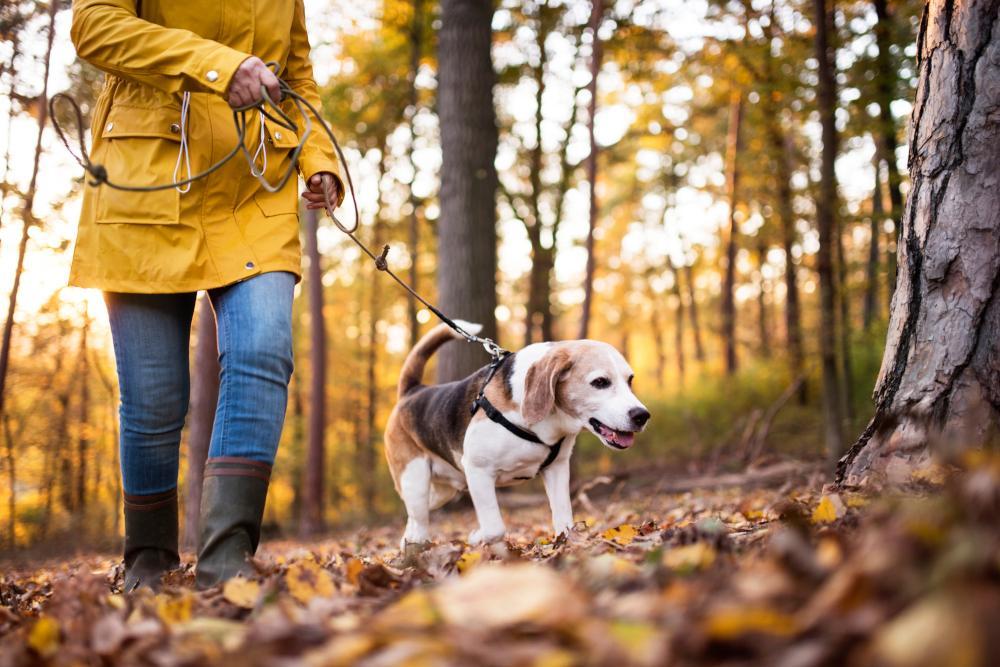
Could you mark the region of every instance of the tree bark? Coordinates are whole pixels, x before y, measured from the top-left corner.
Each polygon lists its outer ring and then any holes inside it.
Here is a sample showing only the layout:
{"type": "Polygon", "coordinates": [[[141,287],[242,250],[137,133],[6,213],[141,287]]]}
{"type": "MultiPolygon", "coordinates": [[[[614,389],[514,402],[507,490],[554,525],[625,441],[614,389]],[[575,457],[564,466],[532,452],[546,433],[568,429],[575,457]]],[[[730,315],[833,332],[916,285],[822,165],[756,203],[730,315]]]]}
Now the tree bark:
{"type": "Polygon", "coordinates": [[[825,0],[814,0],[815,45],[819,82],[817,98],[819,114],[821,119],[823,147],[822,151],[820,192],[816,205],[816,213],[820,247],[817,254],[817,269],[820,285],[820,347],[823,382],[823,400],[825,423],[825,442],[828,456],[834,461],[840,456],[843,440],[841,403],[842,397],[840,370],[837,358],[837,314],[836,277],[834,272],[835,232],[834,216],[837,196],[836,187],[835,161],[837,150],[835,119],[836,96],[834,75],[829,46],[829,31],[830,17],[825,0]]]}
{"type": "Polygon", "coordinates": [[[529,200],[532,221],[530,225],[525,221],[532,250],[532,266],[529,276],[528,300],[525,324],[525,347],[535,341],[534,335],[536,328],[541,328],[549,302],[549,273],[547,253],[541,242],[542,221],[541,200],[542,189],[541,178],[543,151],[542,140],[543,110],[542,105],[545,89],[545,78],[547,59],[547,51],[545,44],[548,33],[545,17],[541,15],[542,7],[537,7],[539,14],[536,30],[536,45],[539,51],[539,61],[534,70],[534,77],[536,86],[535,97],[536,106],[534,119],[535,135],[535,143],[530,156],[529,177],[531,190],[529,200]]]}
{"type": "Polygon", "coordinates": [[[771,354],[771,339],[769,333],[768,311],[766,301],[764,268],[767,260],[767,245],[758,239],[757,255],[759,276],[758,287],[758,330],[760,341],[760,354],[762,358],[770,358],[771,354]]]}
{"type": "Polygon", "coordinates": [[[734,374],[738,365],[736,350],[735,319],[735,279],[737,244],[739,231],[736,216],[736,208],[739,178],[738,159],[741,152],[742,94],[734,91],[730,103],[726,156],[727,176],[727,198],[729,205],[729,218],[728,237],[726,243],[726,263],[722,299],[722,335],[724,348],[725,368],[727,374],[734,374]]]}
{"type": "Polygon", "coordinates": [[[16,304],[19,292],[30,229],[34,221],[32,210],[36,192],[44,130],[48,119],[48,96],[49,76],[55,32],[55,21],[59,6],[59,2],[51,2],[49,9],[49,22],[43,72],[43,83],[40,99],[37,127],[37,135],[32,169],[28,188],[24,198],[21,217],[23,226],[15,269],[13,285],[11,289],[0,349],[0,419],[4,413],[4,403],[16,304]]]}
{"type": "Polygon", "coordinates": [[[16,513],[17,501],[17,490],[16,459],[14,455],[14,436],[10,424],[9,415],[3,415],[2,422],[6,445],[6,461],[8,488],[8,513],[7,548],[11,550],[17,547],[16,536],[17,517],[16,513]]]}
{"type": "Polygon", "coordinates": [[[882,196],[881,173],[881,163],[876,150],[876,156],[873,163],[875,177],[872,198],[872,208],[869,226],[870,232],[869,252],[866,270],[866,285],[863,315],[863,328],[869,332],[878,314],[878,296],[879,286],[878,273],[880,253],[881,224],[885,216],[882,196]]]}
{"type": "MultiPolygon", "coordinates": [[[[310,381],[306,460],[304,470],[301,531],[303,535],[314,535],[324,529],[324,491],[326,408],[325,398],[327,346],[324,313],[321,259],[318,249],[317,236],[319,216],[315,210],[307,210],[305,214],[305,243],[308,260],[307,274],[308,304],[310,315],[310,381]]],[[[372,284],[372,290],[378,289],[372,284]]]]}
{"type": "Polygon", "coordinates": [[[220,365],[215,314],[210,300],[206,292],[199,299],[196,327],[196,335],[189,407],[187,448],[188,452],[185,482],[183,546],[192,550],[197,549],[200,507],[204,468],[208,454],[219,395],[220,365]]]}
{"type": "Polygon", "coordinates": [[[593,298],[593,282],[596,269],[595,242],[594,234],[598,215],[598,204],[596,192],[598,149],[594,129],[597,105],[597,81],[602,62],[602,46],[599,37],[599,29],[604,13],[604,0],[592,0],[592,8],[590,22],[590,31],[592,36],[591,77],[588,87],[590,94],[588,119],[587,123],[590,149],[586,164],[589,193],[589,216],[588,229],[585,244],[587,259],[584,281],[584,297],[578,339],[588,339],[593,298]]]}
{"type": "Polygon", "coordinates": [[[856,483],[869,474],[879,478],[892,471],[894,460],[917,466],[930,457],[933,443],[945,447],[983,442],[1000,424],[1000,193],[997,166],[1000,162],[1000,125],[996,121],[1000,100],[1000,71],[994,64],[1000,60],[1000,0],[958,3],[926,4],[917,45],[919,78],[910,135],[909,166],[912,187],[902,221],[899,278],[892,305],[886,348],[875,392],[876,413],[860,438],[839,463],[838,482],[856,483]]]}
{"type": "MultiPolygon", "coordinates": [[[[441,6],[441,26],[439,34],[439,78],[438,101],[443,159],[441,171],[441,213],[438,225],[438,286],[440,308],[450,316],[483,324],[482,336],[496,337],[496,216],[495,203],[497,176],[494,162],[498,138],[493,96],[494,72],[491,59],[491,25],[493,6],[489,0],[443,0],[441,6]]],[[[443,382],[465,377],[487,361],[479,346],[451,344],[438,353],[438,381],[443,382]]]]}

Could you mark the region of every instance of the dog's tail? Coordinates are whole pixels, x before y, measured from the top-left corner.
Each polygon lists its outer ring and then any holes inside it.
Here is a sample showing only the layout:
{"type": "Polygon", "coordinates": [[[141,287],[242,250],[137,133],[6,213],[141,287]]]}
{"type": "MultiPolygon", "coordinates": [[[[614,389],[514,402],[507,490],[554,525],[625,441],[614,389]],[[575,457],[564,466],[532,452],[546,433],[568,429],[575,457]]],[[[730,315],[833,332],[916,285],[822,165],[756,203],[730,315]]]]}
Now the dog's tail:
{"type": "MultiPolygon", "coordinates": [[[[425,367],[429,359],[442,345],[451,340],[463,340],[462,336],[443,323],[436,326],[420,340],[410,352],[405,361],[398,381],[398,398],[402,398],[414,388],[421,384],[425,367]]],[[[469,333],[474,335],[482,330],[482,325],[456,320],[456,324],[469,333]]]]}

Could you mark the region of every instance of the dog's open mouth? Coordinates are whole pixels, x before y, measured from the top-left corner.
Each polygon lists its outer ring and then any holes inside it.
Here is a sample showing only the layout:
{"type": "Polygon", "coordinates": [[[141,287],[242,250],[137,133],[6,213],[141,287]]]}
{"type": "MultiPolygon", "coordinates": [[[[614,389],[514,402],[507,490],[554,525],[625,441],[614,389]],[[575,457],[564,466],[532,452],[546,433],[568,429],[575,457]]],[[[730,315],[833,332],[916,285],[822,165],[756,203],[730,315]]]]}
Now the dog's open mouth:
{"type": "Polygon", "coordinates": [[[630,448],[634,444],[635,435],[635,431],[621,431],[610,428],[594,418],[590,418],[589,422],[595,432],[603,441],[607,445],[613,448],[622,450],[630,448]]]}

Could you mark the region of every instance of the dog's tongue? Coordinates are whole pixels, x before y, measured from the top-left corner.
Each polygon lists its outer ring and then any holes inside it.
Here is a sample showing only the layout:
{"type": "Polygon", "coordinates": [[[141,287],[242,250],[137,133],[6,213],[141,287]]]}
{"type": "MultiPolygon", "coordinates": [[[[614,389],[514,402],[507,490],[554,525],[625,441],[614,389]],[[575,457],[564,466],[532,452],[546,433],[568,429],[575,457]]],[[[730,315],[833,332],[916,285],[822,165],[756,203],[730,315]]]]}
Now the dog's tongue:
{"type": "Polygon", "coordinates": [[[607,440],[617,446],[623,448],[628,448],[632,446],[634,442],[634,433],[620,432],[612,429],[601,424],[601,435],[607,440]]]}

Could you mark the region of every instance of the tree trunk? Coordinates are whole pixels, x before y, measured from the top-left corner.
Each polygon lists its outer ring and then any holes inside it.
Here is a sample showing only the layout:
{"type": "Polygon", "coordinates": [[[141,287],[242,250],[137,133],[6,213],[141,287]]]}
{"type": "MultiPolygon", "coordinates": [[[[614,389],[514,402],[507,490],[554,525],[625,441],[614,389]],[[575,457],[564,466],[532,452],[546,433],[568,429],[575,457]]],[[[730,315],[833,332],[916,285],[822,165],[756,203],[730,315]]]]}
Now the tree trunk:
{"type": "MultiPolygon", "coordinates": [[[[891,42],[890,33],[892,18],[889,12],[888,0],[873,0],[877,21],[874,30],[878,51],[877,62],[877,88],[879,111],[879,130],[881,141],[876,144],[883,152],[883,159],[886,164],[891,207],[890,216],[896,225],[896,239],[900,239],[901,227],[900,218],[903,212],[903,199],[901,189],[901,177],[896,159],[897,139],[897,127],[890,106],[899,76],[899,71],[893,60],[890,50],[891,42]]],[[[890,256],[889,295],[890,301],[896,284],[896,270],[895,253],[890,256]]]]}
{"type": "MultiPolygon", "coordinates": [[[[767,248],[766,244],[759,240],[757,250],[758,267],[759,271],[758,294],[758,330],[760,341],[760,354],[762,358],[770,358],[771,354],[771,339],[769,334],[768,311],[766,301],[764,268],[767,260],[767,248]]],[[[762,230],[757,233],[760,234],[762,230]]]]}
{"type": "MultiPolygon", "coordinates": [[[[494,163],[498,138],[493,96],[494,73],[491,58],[491,23],[494,5],[488,0],[443,0],[441,6],[441,27],[439,33],[439,77],[438,100],[443,161],[441,169],[440,218],[438,225],[438,287],[440,308],[450,316],[483,324],[482,335],[494,338],[496,334],[496,216],[495,203],[497,177],[494,163]]],[[[487,362],[480,346],[451,344],[438,353],[438,380],[442,382],[465,377],[487,362]]]]}
{"type": "Polygon", "coordinates": [[[591,77],[588,87],[590,94],[588,119],[587,123],[590,149],[586,164],[589,193],[589,216],[588,229],[585,243],[587,258],[584,281],[584,298],[578,339],[588,339],[593,298],[593,282],[596,269],[595,242],[594,234],[598,215],[598,203],[596,193],[596,188],[598,149],[594,129],[597,105],[597,80],[601,68],[603,52],[599,34],[599,29],[604,13],[604,0],[592,0],[590,24],[592,50],[590,71],[591,77]]]}
{"type": "Polygon", "coordinates": [[[725,369],[727,374],[733,374],[737,369],[735,322],[735,279],[737,243],[739,231],[736,216],[736,206],[739,176],[738,161],[741,150],[742,97],[739,92],[734,92],[731,99],[729,117],[726,160],[727,172],[727,198],[729,205],[729,217],[728,238],[726,244],[726,265],[722,298],[722,335],[724,347],[725,369]]]}
{"type": "MultiPolygon", "coordinates": [[[[409,118],[410,140],[408,148],[408,156],[413,176],[410,184],[409,197],[410,213],[409,218],[410,286],[418,292],[419,270],[418,264],[419,254],[419,234],[418,201],[413,192],[413,186],[417,173],[417,166],[414,158],[416,139],[416,119],[419,107],[419,98],[416,84],[422,53],[423,25],[423,0],[413,0],[413,13],[410,36],[411,55],[409,77],[409,118]]],[[[416,299],[412,295],[408,295],[408,314],[410,341],[411,348],[418,343],[420,331],[417,316],[418,308],[416,299]]]]}
{"type": "Polygon", "coordinates": [[[688,309],[693,335],[695,350],[695,358],[700,363],[704,363],[705,359],[704,349],[699,321],[694,282],[693,268],[690,263],[686,263],[684,267],[685,280],[687,288],[688,298],[688,309]]]}
{"type": "Polygon", "coordinates": [[[881,174],[881,162],[878,157],[878,150],[873,163],[875,177],[872,198],[872,208],[870,220],[870,239],[866,273],[866,285],[863,315],[863,326],[866,331],[870,330],[878,314],[878,295],[879,285],[878,274],[880,251],[881,224],[885,216],[882,197],[881,174]]]}
{"type": "Polygon", "coordinates": [[[839,311],[838,328],[840,348],[842,407],[842,413],[848,424],[853,420],[853,375],[850,345],[850,329],[851,325],[850,306],[848,287],[848,270],[842,230],[838,216],[836,216],[834,227],[836,250],[837,282],[837,293],[839,311]]]}
{"type": "Polygon", "coordinates": [[[220,369],[216,321],[210,298],[205,292],[199,299],[196,327],[196,335],[189,406],[187,446],[188,450],[185,484],[183,546],[192,550],[197,549],[200,507],[204,468],[208,454],[219,395],[220,369]]]}
{"type": "Polygon", "coordinates": [[[4,403],[16,304],[20,286],[30,229],[34,220],[32,211],[37,185],[44,130],[48,117],[48,94],[49,76],[55,32],[55,20],[60,4],[52,1],[49,8],[49,22],[43,72],[43,84],[39,102],[39,109],[37,121],[37,135],[32,169],[28,188],[24,200],[21,217],[23,226],[15,269],[13,285],[11,289],[0,349],[0,419],[4,413],[4,403]]]}
{"type": "Polygon", "coordinates": [[[16,459],[14,455],[14,437],[8,415],[3,415],[2,422],[6,445],[6,461],[8,488],[8,513],[7,548],[11,550],[16,549],[16,533],[17,517],[16,513],[17,499],[17,492],[16,459]]]}
{"type": "Polygon", "coordinates": [[[820,245],[817,255],[817,270],[819,275],[821,316],[819,333],[823,384],[823,399],[825,423],[825,443],[830,460],[836,460],[840,455],[843,441],[841,404],[842,392],[836,346],[837,303],[834,258],[835,249],[834,216],[837,196],[834,166],[837,152],[835,118],[836,97],[833,65],[831,61],[828,42],[830,18],[825,0],[814,0],[814,22],[816,26],[815,48],[818,65],[819,82],[817,99],[822,128],[821,182],[816,214],[820,245]]]}
{"type": "MultiPolygon", "coordinates": [[[[326,406],[325,399],[327,346],[324,313],[321,259],[317,245],[318,217],[316,210],[307,210],[305,216],[305,243],[308,260],[307,274],[308,304],[310,315],[310,381],[306,459],[304,470],[301,531],[305,535],[312,535],[324,530],[324,493],[326,406]]],[[[377,286],[373,284],[370,289],[376,290],[377,286]]]]}
{"type": "Polygon", "coordinates": [[[649,309],[650,319],[650,327],[654,345],[656,364],[653,372],[655,380],[655,386],[659,388],[664,386],[667,360],[666,349],[659,297],[654,291],[647,275],[646,282],[646,291],[651,304],[649,309]]]}
{"type": "MultiPolygon", "coordinates": [[[[77,439],[77,460],[76,479],[74,490],[76,496],[74,505],[86,513],[88,500],[87,487],[88,461],[90,454],[91,425],[89,419],[90,404],[88,338],[90,320],[86,302],[84,302],[84,320],[80,335],[80,355],[78,376],[81,384],[79,395],[79,417],[77,439]]],[[[84,521],[84,530],[88,526],[84,521]]]]}
{"type": "Polygon", "coordinates": [[[680,282],[680,274],[672,262],[668,257],[668,267],[673,278],[673,286],[672,290],[677,302],[675,317],[675,356],[679,377],[680,385],[684,384],[686,368],[685,363],[684,336],[684,308],[682,292],[680,282]]]}
{"type": "Polygon", "coordinates": [[[1000,162],[1000,125],[995,121],[1000,102],[1000,71],[994,65],[1000,58],[1000,0],[962,3],[932,3],[926,7],[918,40],[919,78],[911,130],[909,167],[912,187],[902,221],[899,278],[891,312],[887,343],[875,392],[876,411],[872,421],[838,466],[838,482],[856,483],[869,474],[879,477],[894,468],[893,461],[919,466],[931,455],[931,443],[954,446],[983,442],[1000,424],[1000,190],[997,186],[997,166],[1000,162]]]}

